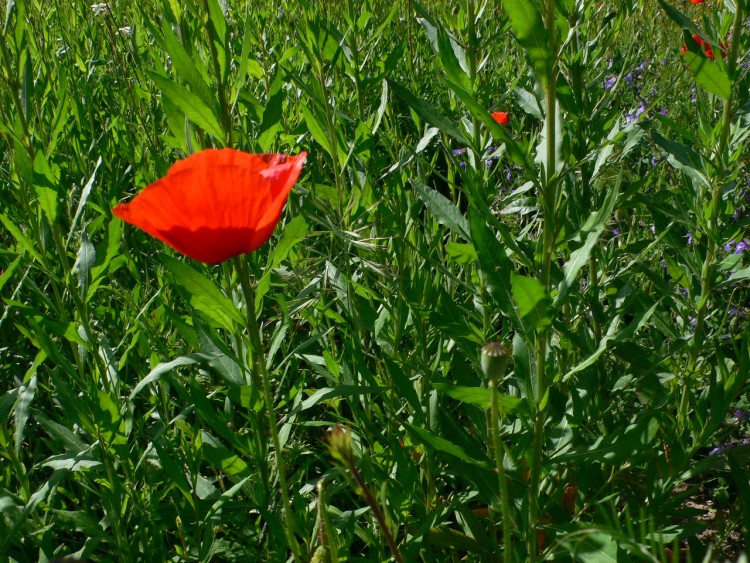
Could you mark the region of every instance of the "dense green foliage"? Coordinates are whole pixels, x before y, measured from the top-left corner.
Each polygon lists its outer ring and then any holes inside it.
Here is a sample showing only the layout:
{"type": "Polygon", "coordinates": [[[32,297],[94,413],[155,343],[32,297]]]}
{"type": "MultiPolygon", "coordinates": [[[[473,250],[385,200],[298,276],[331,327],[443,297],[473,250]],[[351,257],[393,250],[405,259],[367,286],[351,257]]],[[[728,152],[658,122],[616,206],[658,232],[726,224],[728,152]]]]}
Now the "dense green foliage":
{"type": "Polygon", "coordinates": [[[246,2],[202,0],[89,4],[16,0],[0,11],[0,561],[45,561],[72,554],[94,561],[283,561],[292,556],[264,397],[257,384],[247,315],[257,310],[285,465],[290,521],[301,560],[383,561],[399,553],[405,561],[575,560],[610,561],[720,560],[740,554],[750,534],[750,340],[748,286],[750,275],[750,6],[747,1],[531,0],[432,2],[367,0],[246,2]],[[184,258],[113,216],[110,209],[162,175],[179,158],[212,145],[254,152],[308,152],[308,161],[271,242],[247,258],[256,298],[249,303],[232,262],[210,267],[184,258]],[[482,376],[481,348],[492,341],[508,346],[508,372],[482,376]],[[713,61],[691,37],[696,33],[712,46],[713,61]],[[507,111],[510,124],[498,125],[489,114],[507,111]]]}

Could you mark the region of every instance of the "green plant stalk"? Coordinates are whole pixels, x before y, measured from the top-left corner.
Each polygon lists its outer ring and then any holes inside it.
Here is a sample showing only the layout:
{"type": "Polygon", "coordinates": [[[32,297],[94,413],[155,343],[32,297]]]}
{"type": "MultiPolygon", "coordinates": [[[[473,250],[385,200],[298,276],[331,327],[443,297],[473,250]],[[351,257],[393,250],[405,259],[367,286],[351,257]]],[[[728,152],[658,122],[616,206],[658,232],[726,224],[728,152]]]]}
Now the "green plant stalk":
{"type": "MultiPolygon", "coordinates": [[[[555,23],[555,0],[544,0],[544,19],[548,34],[548,51],[553,57],[549,75],[546,79],[546,114],[545,118],[546,140],[546,156],[543,192],[544,207],[543,224],[543,250],[541,274],[543,284],[549,295],[551,279],[551,265],[555,247],[556,225],[556,202],[557,198],[555,173],[556,167],[556,135],[556,86],[557,64],[557,43],[555,23]]],[[[549,328],[538,330],[536,344],[536,386],[535,390],[536,408],[534,423],[534,435],[528,494],[529,504],[527,534],[527,559],[534,562],[537,558],[537,527],[539,519],[539,505],[542,464],[542,452],[544,441],[544,423],[546,416],[546,398],[548,391],[548,383],[546,379],[546,366],[547,344],[549,328]]]]}
{"type": "Polygon", "coordinates": [[[229,149],[233,147],[231,112],[229,107],[225,81],[222,75],[221,66],[219,61],[215,43],[216,38],[216,30],[210,18],[210,13],[207,1],[202,0],[202,6],[205,13],[205,20],[204,24],[206,29],[212,62],[216,76],[217,89],[221,110],[221,124],[226,136],[226,145],[229,149]]]}
{"type": "MultiPolygon", "coordinates": [[[[716,240],[719,234],[718,223],[720,214],[723,179],[726,168],[725,159],[732,119],[733,101],[731,93],[729,97],[724,101],[719,142],[717,148],[717,157],[720,167],[711,187],[711,198],[707,228],[707,249],[701,273],[701,292],[696,313],[696,319],[690,365],[688,376],[692,373],[703,348],[705,315],[708,307],[710,295],[713,288],[714,267],[717,245],[716,240]]],[[[744,14],[741,6],[736,4],[732,33],[733,39],[727,59],[727,72],[733,84],[736,80],[736,67],[744,14]]],[[[683,399],[680,406],[680,418],[683,422],[687,416],[687,408],[686,395],[689,391],[689,378],[683,381],[683,399]]]]}
{"type": "MultiPolygon", "coordinates": [[[[467,53],[467,59],[469,75],[469,79],[472,89],[476,90],[477,74],[477,64],[478,44],[475,21],[476,20],[474,0],[467,0],[466,5],[468,30],[467,53]]],[[[472,117],[473,129],[473,141],[477,159],[481,158],[481,145],[480,122],[475,116],[472,117]]]]}
{"type": "Polygon", "coordinates": [[[282,450],[280,442],[278,426],[273,408],[273,398],[266,366],[264,353],[255,308],[255,292],[249,276],[247,265],[243,257],[235,257],[233,259],[239,278],[242,290],[246,301],[248,330],[250,339],[254,368],[260,376],[262,390],[275,452],[275,459],[283,503],[283,516],[285,524],[285,533],[288,545],[292,552],[295,561],[302,561],[300,547],[294,534],[290,508],[291,507],[282,450]]]}
{"type": "Polygon", "coordinates": [[[349,469],[353,477],[360,488],[365,499],[372,510],[375,517],[383,533],[394,558],[399,563],[404,563],[403,557],[399,550],[392,533],[387,523],[384,515],[376,499],[365,482],[362,476],[358,471],[352,460],[349,464],[349,469]]]}
{"type": "Polygon", "coordinates": [[[499,426],[500,415],[499,410],[498,391],[497,386],[499,382],[495,379],[490,379],[489,386],[491,393],[490,424],[490,432],[495,452],[495,458],[497,467],[501,496],[501,500],[503,536],[503,557],[504,563],[511,563],[513,551],[512,552],[511,509],[508,482],[504,467],[505,451],[500,437],[499,426]]]}

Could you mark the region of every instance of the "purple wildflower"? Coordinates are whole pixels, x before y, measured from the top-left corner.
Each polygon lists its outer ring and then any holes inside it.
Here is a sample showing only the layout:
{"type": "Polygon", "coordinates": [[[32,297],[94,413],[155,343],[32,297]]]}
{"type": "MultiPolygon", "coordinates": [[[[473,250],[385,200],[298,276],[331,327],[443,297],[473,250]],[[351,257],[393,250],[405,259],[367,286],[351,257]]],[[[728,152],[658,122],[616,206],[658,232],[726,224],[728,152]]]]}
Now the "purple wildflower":
{"type": "Polygon", "coordinates": [[[605,90],[609,90],[615,85],[617,81],[617,77],[615,76],[611,76],[613,77],[606,78],[604,81],[604,88],[605,90]]]}
{"type": "Polygon", "coordinates": [[[638,109],[633,113],[625,113],[626,121],[627,125],[628,124],[632,123],[638,119],[638,117],[644,113],[646,109],[645,104],[641,101],[638,109]]]}
{"type": "Polygon", "coordinates": [[[743,238],[736,246],[734,252],[736,254],[740,254],[747,250],[750,246],[743,238]]]}

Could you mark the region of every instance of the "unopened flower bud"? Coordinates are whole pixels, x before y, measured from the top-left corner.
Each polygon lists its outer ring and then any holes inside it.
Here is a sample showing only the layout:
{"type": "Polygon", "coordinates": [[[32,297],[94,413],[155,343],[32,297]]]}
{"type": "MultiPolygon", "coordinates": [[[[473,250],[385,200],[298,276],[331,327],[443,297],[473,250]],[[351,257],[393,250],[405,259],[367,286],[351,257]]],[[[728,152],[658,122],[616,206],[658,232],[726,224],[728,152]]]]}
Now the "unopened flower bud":
{"type": "Polygon", "coordinates": [[[482,348],[481,353],[480,361],[483,373],[490,381],[499,381],[505,374],[508,362],[512,351],[509,348],[498,342],[494,342],[486,345],[482,348]]]}
{"type": "Polygon", "coordinates": [[[349,468],[354,466],[354,454],[351,433],[340,425],[338,425],[329,431],[327,437],[328,451],[335,461],[345,467],[349,468]]]}

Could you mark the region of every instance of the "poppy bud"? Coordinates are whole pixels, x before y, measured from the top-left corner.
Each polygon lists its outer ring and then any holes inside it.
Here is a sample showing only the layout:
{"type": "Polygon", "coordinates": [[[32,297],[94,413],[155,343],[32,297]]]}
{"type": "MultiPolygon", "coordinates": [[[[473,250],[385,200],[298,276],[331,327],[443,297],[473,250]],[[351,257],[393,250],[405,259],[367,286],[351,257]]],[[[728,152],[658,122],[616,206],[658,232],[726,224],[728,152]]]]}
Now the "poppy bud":
{"type": "Polygon", "coordinates": [[[498,342],[494,342],[484,346],[481,351],[480,361],[483,373],[490,380],[495,381],[499,381],[505,374],[508,362],[512,351],[509,348],[498,342]]]}

